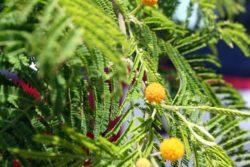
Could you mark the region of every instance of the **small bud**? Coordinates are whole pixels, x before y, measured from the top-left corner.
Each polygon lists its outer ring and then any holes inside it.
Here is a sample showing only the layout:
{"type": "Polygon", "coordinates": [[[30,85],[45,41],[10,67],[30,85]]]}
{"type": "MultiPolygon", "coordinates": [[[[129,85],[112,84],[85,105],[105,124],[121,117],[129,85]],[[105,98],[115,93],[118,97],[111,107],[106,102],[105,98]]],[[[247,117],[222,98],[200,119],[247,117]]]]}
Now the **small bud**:
{"type": "Polygon", "coordinates": [[[138,159],[136,163],[136,167],[151,167],[151,164],[149,160],[145,158],[142,158],[138,159]]]}

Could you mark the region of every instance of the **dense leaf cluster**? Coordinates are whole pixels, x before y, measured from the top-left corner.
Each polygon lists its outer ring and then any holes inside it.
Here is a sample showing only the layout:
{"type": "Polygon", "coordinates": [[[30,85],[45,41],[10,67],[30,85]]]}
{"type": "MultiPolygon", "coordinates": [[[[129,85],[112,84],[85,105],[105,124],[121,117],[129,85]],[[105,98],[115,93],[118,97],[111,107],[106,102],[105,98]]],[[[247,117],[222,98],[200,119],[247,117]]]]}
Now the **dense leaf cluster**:
{"type": "Polygon", "coordinates": [[[13,78],[0,74],[0,166],[10,166],[14,160],[18,160],[22,166],[80,166],[89,164],[93,166],[133,166],[138,158],[145,157],[149,159],[154,166],[164,166],[165,162],[157,153],[164,134],[177,137],[182,140],[185,146],[185,156],[178,161],[172,162],[171,166],[186,166],[209,167],[250,166],[250,153],[244,148],[249,142],[249,131],[242,130],[239,126],[240,122],[246,119],[250,114],[238,92],[225,82],[221,75],[217,74],[211,66],[221,67],[217,57],[216,45],[220,39],[231,47],[239,47],[246,56],[250,56],[250,38],[242,25],[231,20],[238,13],[244,11],[243,0],[191,0],[187,13],[190,16],[194,5],[198,5],[198,18],[197,25],[192,29],[188,28],[189,18],[183,23],[177,23],[172,20],[172,15],[178,4],[178,0],[159,0],[159,5],[152,7],[143,6],[140,10],[132,11],[141,4],[140,0],[6,0],[1,2],[0,21],[0,70],[5,70],[29,84],[29,88],[39,91],[42,97],[35,101],[33,96],[18,86],[13,78]],[[166,88],[167,98],[162,104],[153,104],[147,103],[144,97],[144,87],[153,82],[161,83],[166,88]],[[212,53],[202,55],[196,52],[205,47],[209,47],[212,53]],[[36,64],[38,70],[36,71],[29,67],[32,62],[36,64]],[[162,64],[169,64],[169,68],[162,67],[162,64]]]}

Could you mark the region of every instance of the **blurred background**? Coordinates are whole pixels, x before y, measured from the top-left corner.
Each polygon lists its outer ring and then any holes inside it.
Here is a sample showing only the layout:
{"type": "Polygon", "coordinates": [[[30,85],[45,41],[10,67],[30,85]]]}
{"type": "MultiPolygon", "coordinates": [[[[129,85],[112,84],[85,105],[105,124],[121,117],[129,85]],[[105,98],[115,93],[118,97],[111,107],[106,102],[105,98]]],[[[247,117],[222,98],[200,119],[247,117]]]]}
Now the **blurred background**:
{"type": "MultiPolygon", "coordinates": [[[[242,53],[237,47],[231,48],[227,46],[224,42],[219,42],[217,47],[219,52],[219,58],[222,64],[222,68],[216,70],[224,76],[224,79],[234,87],[241,93],[245,100],[248,107],[250,107],[250,58],[246,58],[242,53]]],[[[179,0],[180,3],[175,12],[173,16],[174,20],[178,22],[185,22],[187,17],[187,11],[190,1],[191,0],[179,0]]],[[[235,17],[234,21],[242,23],[246,27],[249,34],[250,34],[250,1],[246,1],[246,12],[240,14],[235,17]]],[[[195,28],[198,19],[198,5],[194,5],[193,9],[193,13],[191,15],[188,26],[190,29],[195,28]]],[[[250,130],[250,120],[249,120],[242,123],[241,128],[250,130]]],[[[210,49],[204,49],[200,52],[204,53],[208,53],[210,49]]]]}

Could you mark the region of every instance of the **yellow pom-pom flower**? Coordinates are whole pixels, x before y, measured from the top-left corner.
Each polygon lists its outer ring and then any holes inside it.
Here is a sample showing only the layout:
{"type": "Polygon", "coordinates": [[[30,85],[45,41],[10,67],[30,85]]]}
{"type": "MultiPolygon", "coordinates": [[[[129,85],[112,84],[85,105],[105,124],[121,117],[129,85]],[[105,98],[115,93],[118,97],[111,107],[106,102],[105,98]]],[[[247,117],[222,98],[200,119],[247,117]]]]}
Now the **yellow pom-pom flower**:
{"type": "Polygon", "coordinates": [[[163,158],[163,159],[173,161],[175,161],[179,159],[183,156],[185,152],[183,143],[177,138],[173,137],[174,138],[165,139],[160,145],[160,151],[163,158]]]}
{"type": "Polygon", "coordinates": [[[158,0],[142,0],[142,4],[148,6],[153,6],[157,4],[158,0]]]}
{"type": "Polygon", "coordinates": [[[138,159],[136,163],[136,167],[151,167],[151,164],[149,160],[145,158],[142,158],[138,159]]]}
{"type": "Polygon", "coordinates": [[[148,102],[153,103],[153,102],[158,103],[159,103],[163,100],[164,100],[166,96],[165,89],[161,84],[157,83],[153,83],[151,84],[146,88],[145,92],[145,96],[148,101],[148,102]]]}

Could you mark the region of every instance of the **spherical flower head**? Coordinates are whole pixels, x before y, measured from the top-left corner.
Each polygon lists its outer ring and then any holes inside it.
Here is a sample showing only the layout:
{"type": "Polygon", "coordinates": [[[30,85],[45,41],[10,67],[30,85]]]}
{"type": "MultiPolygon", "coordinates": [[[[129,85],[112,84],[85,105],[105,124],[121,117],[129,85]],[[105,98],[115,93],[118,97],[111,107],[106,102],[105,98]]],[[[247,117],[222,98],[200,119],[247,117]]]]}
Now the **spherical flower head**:
{"type": "Polygon", "coordinates": [[[145,158],[142,158],[138,159],[136,163],[136,167],[151,167],[151,164],[149,160],[145,158]]]}
{"type": "Polygon", "coordinates": [[[183,156],[185,152],[184,150],[184,146],[182,142],[177,138],[173,137],[174,138],[165,139],[160,145],[160,151],[163,158],[163,159],[173,161],[175,161],[179,159],[183,156]]]}
{"type": "Polygon", "coordinates": [[[157,4],[158,0],[142,0],[142,4],[148,6],[153,6],[157,4]]]}
{"type": "Polygon", "coordinates": [[[163,100],[164,100],[166,96],[165,89],[161,84],[157,83],[153,83],[151,84],[146,88],[145,92],[145,96],[148,101],[148,102],[153,103],[153,102],[158,103],[159,103],[163,100]]]}

